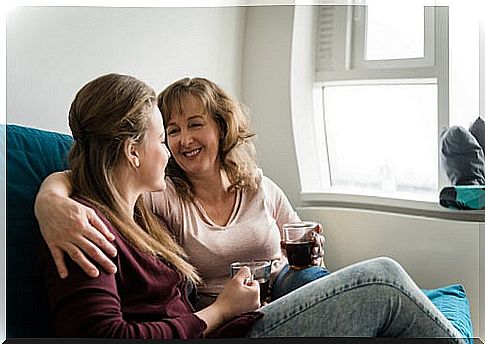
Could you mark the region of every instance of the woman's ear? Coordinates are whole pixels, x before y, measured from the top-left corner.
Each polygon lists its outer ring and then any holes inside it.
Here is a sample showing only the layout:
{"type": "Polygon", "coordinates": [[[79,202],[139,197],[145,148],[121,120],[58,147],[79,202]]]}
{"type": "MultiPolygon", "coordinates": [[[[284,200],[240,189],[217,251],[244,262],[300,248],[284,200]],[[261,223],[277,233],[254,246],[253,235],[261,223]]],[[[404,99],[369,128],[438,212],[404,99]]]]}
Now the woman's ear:
{"type": "Polygon", "coordinates": [[[136,169],[140,167],[140,147],[139,143],[132,139],[129,139],[125,141],[124,148],[125,155],[129,163],[136,169]]]}

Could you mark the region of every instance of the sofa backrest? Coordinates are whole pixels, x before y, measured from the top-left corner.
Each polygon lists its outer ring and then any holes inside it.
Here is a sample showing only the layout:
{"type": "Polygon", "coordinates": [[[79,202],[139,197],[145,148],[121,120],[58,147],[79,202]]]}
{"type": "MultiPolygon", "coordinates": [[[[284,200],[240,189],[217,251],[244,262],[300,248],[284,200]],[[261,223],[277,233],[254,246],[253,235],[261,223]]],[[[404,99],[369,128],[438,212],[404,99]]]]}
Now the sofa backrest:
{"type": "Polygon", "coordinates": [[[52,337],[50,323],[47,297],[43,287],[42,274],[38,262],[38,243],[41,238],[38,224],[34,215],[34,199],[43,179],[54,171],[60,171],[67,168],[67,154],[73,141],[71,136],[43,130],[8,124],[6,128],[6,235],[6,258],[7,262],[6,279],[6,338],[25,337],[52,337]]]}

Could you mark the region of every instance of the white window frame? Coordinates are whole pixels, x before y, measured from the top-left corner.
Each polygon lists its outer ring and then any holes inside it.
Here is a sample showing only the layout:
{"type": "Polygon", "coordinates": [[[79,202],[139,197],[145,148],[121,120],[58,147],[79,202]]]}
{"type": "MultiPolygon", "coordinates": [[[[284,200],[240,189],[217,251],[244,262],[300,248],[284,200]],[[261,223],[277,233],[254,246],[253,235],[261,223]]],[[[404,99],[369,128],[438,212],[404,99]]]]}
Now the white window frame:
{"type": "MultiPolygon", "coordinates": [[[[427,34],[433,33],[436,44],[428,50],[423,59],[407,59],[407,65],[401,61],[389,60],[361,64],[355,69],[356,62],[349,53],[349,48],[353,48],[349,33],[355,25],[353,18],[355,6],[348,6],[345,11],[340,11],[340,15],[344,15],[346,21],[339,21],[340,35],[345,38],[345,49],[335,50],[330,54],[324,54],[327,61],[324,65],[332,68],[323,68],[318,54],[308,54],[309,50],[316,51],[315,44],[318,38],[316,22],[320,19],[317,6],[305,7],[295,7],[291,75],[292,123],[301,184],[301,197],[304,204],[311,205],[330,203],[334,205],[344,202],[349,204],[386,205],[394,207],[431,210],[437,212],[443,211],[435,200],[404,199],[368,194],[364,195],[344,194],[331,190],[328,157],[325,145],[325,126],[322,113],[322,87],[326,85],[345,84],[350,80],[352,85],[357,82],[364,83],[374,80],[384,83],[389,83],[404,79],[409,83],[437,82],[438,88],[438,133],[449,123],[448,86],[448,34],[447,7],[428,8],[427,16],[432,18],[433,29],[426,28],[427,34]],[[304,23],[309,21],[314,24],[310,27],[304,23]]],[[[440,188],[447,184],[444,176],[439,172],[438,183],[440,188]]],[[[425,41],[430,42],[429,36],[425,41]]],[[[439,160],[439,153],[435,156],[439,160]]]]}
{"type": "Polygon", "coordinates": [[[366,42],[366,38],[367,6],[351,6],[349,9],[350,15],[348,19],[351,23],[352,27],[353,47],[352,61],[353,69],[358,70],[396,68],[402,68],[406,70],[419,67],[435,67],[435,43],[440,37],[435,36],[435,18],[437,9],[433,7],[425,7],[424,16],[424,57],[420,58],[395,59],[383,60],[365,60],[366,42]]]}

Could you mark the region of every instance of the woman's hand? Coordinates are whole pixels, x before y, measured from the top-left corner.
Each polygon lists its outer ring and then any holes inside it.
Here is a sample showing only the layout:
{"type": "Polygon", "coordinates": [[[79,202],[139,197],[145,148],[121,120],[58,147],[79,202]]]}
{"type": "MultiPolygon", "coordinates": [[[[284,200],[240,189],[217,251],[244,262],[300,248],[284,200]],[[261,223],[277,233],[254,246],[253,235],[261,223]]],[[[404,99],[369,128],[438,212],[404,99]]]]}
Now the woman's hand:
{"type": "Polygon", "coordinates": [[[116,267],[113,263],[103,252],[111,256],[116,256],[116,248],[108,240],[114,240],[114,236],[96,214],[94,210],[79,203],[69,198],[70,188],[70,182],[66,172],[51,174],[42,184],[35,202],[35,214],[39,223],[41,233],[49,248],[54,259],[60,277],[65,278],[69,274],[64,259],[64,251],[91,277],[97,277],[99,273],[98,269],[87,259],[86,255],[98,263],[109,273],[116,273],[116,267]]]}
{"type": "Polygon", "coordinates": [[[207,324],[207,329],[203,332],[206,334],[214,330],[239,314],[250,311],[254,311],[260,307],[260,294],[259,283],[255,280],[246,283],[247,278],[251,277],[250,270],[248,267],[242,269],[226,284],[224,289],[219,295],[214,303],[195,314],[207,324]]]}
{"type": "Polygon", "coordinates": [[[238,314],[254,310],[260,307],[260,290],[258,281],[255,280],[247,281],[251,276],[250,269],[246,267],[239,271],[232,279],[228,281],[223,290],[219,295],[215,302],[218,303],[226,316],[226,320],[229,320],[238,314]]]}
{"type": "Polygon", "coordinates": [[[318,229],[314,233],[314,246],[312,249],[312,253],[316,258],[312,261],[312,265],[317,266],[325,267],[324,260],[323,261],[324,252],[325,238],[321,233],[323,232],[323,228],[321,224],[319,222],[317,228],[318,229]]]}
{"type": "MultiPolygon", "coordinates": [[[[324,258],[323,260],[324,253],[325,237],[321,233],[323,232],[323,228],[321,224],[317,222],[317,226],[316,230],[312,233],[314,240],[312,251],[312,256],[315,257],[312,261],[312,266],[318,266],[325,267],[324,258]]],[[[280,242],[282,252],[286,257],[286,245],[283,239],[280,242]]]]}

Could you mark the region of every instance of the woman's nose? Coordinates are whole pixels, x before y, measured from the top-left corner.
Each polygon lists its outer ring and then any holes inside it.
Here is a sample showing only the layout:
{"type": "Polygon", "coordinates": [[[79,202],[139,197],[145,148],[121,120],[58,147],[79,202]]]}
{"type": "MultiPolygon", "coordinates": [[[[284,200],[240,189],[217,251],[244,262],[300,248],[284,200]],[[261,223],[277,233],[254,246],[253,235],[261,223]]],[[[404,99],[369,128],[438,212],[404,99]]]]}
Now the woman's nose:
{"type": "Polygon", "coordinates": [[[180,144],[183,146],[187,146],[191,144],[193,140],[191,134],[187,132],[183,132],[181,133],[181,137],[180,144]]]}

